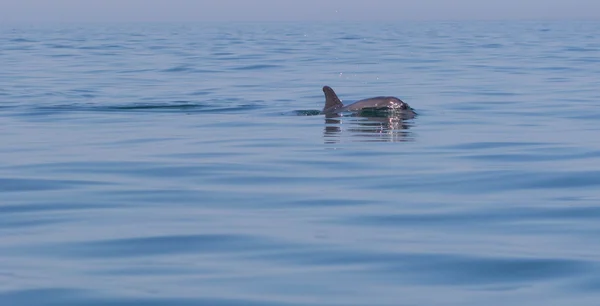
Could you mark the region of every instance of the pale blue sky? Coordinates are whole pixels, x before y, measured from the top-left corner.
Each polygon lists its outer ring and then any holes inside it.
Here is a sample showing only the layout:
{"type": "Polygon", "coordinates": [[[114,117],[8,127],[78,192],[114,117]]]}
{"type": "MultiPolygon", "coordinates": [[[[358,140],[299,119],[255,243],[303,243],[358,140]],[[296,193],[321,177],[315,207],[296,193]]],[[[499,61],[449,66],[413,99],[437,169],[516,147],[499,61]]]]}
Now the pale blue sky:
{"type": "Polygon", "coordinates": [[[179,21],[190,22],[213,21],[343,21],[366,20],[397,21],[407,20],[510,19],[600,19],[600,0],[404,0],[238,0],[0,0],[0,22],[146,22],[150,21],[165,22],[179,21]]]}

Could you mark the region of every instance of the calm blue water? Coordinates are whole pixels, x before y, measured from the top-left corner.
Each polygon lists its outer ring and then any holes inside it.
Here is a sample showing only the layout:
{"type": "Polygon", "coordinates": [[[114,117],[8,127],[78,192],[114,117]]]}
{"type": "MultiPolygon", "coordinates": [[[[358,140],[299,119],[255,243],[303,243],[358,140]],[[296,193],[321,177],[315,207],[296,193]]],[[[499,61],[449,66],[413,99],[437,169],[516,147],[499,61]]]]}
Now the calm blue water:
{"type": "Polygon", "coordinates": [[[600,305],[600,22],[465,22],[459,23],[335,24],[227,24],[0,25],[0,305],[574,305],[600,305]],[[331,85],[345,102],[381,95],[395,95],[409,103],[420,115],[414,119],[344,117],[334,121],[313,114],[324,106],[322,85],[331,85]]]}

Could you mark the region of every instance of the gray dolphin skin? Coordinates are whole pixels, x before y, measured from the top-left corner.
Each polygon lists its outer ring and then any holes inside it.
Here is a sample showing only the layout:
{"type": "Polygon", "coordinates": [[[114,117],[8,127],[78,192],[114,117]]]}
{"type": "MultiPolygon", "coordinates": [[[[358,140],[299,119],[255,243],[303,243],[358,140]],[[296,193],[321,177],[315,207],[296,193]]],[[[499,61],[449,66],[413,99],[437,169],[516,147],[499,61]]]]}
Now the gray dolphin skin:
{"type": "Polygon", "coordinates": [[[342,102],[338,97],[332,88],[324,85],[323,90],[326,99],[324,108],[321,112],[321,114],[332,116],[338,115],[344,112],[350,112],[359,113],[365,111],[375,111],[388,110],[396,112],[403,118],[413,118],[416,114],[412,108],[406,103],[396,97],[388,96],[381,96],[360,100],[354,103],[344,106],[342,102]]]}

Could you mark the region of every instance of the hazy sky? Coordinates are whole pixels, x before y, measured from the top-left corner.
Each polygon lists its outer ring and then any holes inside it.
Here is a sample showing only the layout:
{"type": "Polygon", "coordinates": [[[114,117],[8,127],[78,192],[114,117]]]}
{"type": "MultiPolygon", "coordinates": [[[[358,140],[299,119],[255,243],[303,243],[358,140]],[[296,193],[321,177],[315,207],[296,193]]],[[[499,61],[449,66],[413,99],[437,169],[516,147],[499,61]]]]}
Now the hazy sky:
{"type": "Polygon", "coordinates": [[[600,0],[293,0],[99,0],[0,0],[0,22],[86,22],[111,22],[182,21],[187,22],[210,21],[326,21],[380,20],[385,21],[405,20],[508,19],[591,19],[600,20],[600,0]]]}

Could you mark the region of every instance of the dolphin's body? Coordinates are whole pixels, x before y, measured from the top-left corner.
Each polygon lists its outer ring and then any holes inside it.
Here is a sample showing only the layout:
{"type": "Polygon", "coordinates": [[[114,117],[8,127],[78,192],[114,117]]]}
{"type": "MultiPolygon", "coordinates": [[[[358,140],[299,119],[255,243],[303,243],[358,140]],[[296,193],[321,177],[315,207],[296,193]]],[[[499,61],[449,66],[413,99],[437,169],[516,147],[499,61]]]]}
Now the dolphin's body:
{"type": "Polygon", "coordinates": [[[323,90],[326,99],[324,108],[320,113],[329,116],[336,116],[341,113],[348,112],[359,113],[367,111],[371,112],[382,111],[393,111],[405,119],[413,118],[416,114],[412,108],[406,103],[396,97],[388,96],[380,96],[357,101],[357,102],[344,106],[342,102],[338,97],[332,88],[324,85],[323,90]]]}

